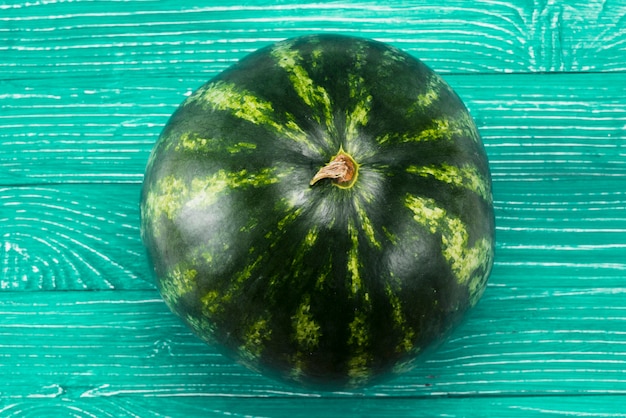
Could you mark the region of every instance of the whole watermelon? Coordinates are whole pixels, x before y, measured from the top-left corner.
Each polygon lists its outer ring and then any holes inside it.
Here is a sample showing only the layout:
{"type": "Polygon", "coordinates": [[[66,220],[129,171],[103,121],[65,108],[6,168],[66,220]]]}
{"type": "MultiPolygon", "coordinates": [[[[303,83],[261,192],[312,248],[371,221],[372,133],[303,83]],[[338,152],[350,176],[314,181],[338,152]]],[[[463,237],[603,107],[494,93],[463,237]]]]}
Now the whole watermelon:
{"type": "Polygon", "coordinates": [[[288,39],[250,54],[193,93],[171,117],[149,159],[141,200],[142,233],[163,299],[201,338],[252,369],[289,381],[322,388],[356,388],[411,369],[425,349],[440,340],[482,296],[494,258],[494,222],[490,176],[486,155],[474,122],[460,99],[442,79],[420,61],[389,45],[355,37],[319,35],[288,39]]]}

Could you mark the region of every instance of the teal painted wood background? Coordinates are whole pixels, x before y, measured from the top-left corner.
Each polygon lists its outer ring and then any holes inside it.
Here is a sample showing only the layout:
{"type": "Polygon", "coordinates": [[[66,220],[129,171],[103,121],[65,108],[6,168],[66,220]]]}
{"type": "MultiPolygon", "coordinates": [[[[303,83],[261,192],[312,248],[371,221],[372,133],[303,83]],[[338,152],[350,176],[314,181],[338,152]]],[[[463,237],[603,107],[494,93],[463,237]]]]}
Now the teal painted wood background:
{"type": "Polygon", "coordinates": [[[207,416],[264,417],[481,417],[626,417],[626,0],[454,0],[435,3],[420,0],[304,2],[293,0],[208,1],[106,0],[0,0],[0,417],[184,417],[207,416]],[[289,388],[244,370],[195,338],[166,308],[151,282],[138,230],[138,198],[147,157],[164,124],[180,102],[196,88],[246,54],[278,39],[314,32],[354,34],[389,42],[417,56],[445,77],[469,106],[484,140],[492,168],[497,222],[497,259],[486,295],[468,320],[423,367],[387,384],[352,393],[315,393],[289,388]]]}

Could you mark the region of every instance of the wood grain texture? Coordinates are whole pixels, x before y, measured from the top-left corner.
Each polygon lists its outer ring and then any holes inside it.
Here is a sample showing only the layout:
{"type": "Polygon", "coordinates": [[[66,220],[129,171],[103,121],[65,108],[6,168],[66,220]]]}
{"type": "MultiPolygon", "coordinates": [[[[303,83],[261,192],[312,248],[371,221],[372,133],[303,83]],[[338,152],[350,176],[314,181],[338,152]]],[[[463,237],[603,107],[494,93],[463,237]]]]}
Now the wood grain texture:
{"type": "MultiPolygon", "coordinates": [[[[547,274],[577,280],[580,271],[586,272],[586,277],[613,277],[613,285],[619,282],[626,267],[624,259],[626,222],[624,182],[626,178],[626,87],[621,74],[552,74],[531,77],[526,75],[448,76],[449,81],[465,100],[476,120],[486,146],[493,176],[498,236],[498,263],[505,263],[512,271],[532,273],[527,280],[541,280],[547,274]]],[[[0,218],[4,223],[4,270],[7,275],[2,286],[9,289],[132,288],[144,286],[148,277],[138,233],[138,202],[142,175],[152,143],[165,120],[164,116],[151,122],[153,134],[150,140],[134,141],[132,157],[126,156],[126,134],[115,135],[122,141],[110,141],[108,150],[92,147],[97,143],[80,139],[59,141],[43,140],[49,148],[41,150],[39,140],[5,142],[0,153],[4,157],[6,171],[0,171],[0,184],[5,183],[0,201],[0,218]],[[22,273],[24,252],[36,255],[39,259],[22,273]],[[86,163],[92,158],[99,160],[98,164],[86,163]],[[37,182],[42,186],[25,186],[37,182]]],[[[81,117],[75,114],[67,120],[80,121],[81,117]]],[[[88,130],[77,123],[77,133],[88,130]]]]}
{"type": "Polygon", "coordinates": [[[0,409],[3,417],[38,418],[45,416],[58,417],[102,417],[106,418],[131,417],[229,417],[266,418],[285,416],[297,418],[325,416],[334,417],[348,416],[393,418],[401,416],[432,418],[467,418],[490,417],[513,418],[553,418],[575,416],[590,416],[600,418],[623,418],[626,414],[614,411],[623,399],[619,396],[604,396],[587,398],[553,397],[542,399],[540,407],[532,398],[492,398],[482,399],[470,398],[456,399],[434,398],[428,399],[342,398],[327,397],[323,402],[315,397],[252,397],[246,398],[225,396],[208,398],[204,397],[166,398],[166,403],[160,398],[149,397],[139,398],[102,398],[78,401],[47,399],[32,399],[27,402],[15,402],[0,409]],[[580,411],[593,411],[592,415],[583,415],[580,411]]]}
{"type": "Polygon", "coordinates": [[[619,71],[625,69],[624,48],[626,4],[622,1],[557,1],[529,0],[521,2],[486,0],[468,2],[452,0],[436,5],[414,0],[400,3],[384,4],[375,0],[302,3],[296,0],[279,1],[257,0],[247,2],[225,1],[211,5],[186,5],[179,2],[154,0],[138,2],[112,1],[82,1],[67,3],[58,1],[26,3],[19,1],[3,5],[3,50],[9,51],[11,58],[3,67],[11,70],[15,78],[35,72],[40,76],[58,73],[75,74],[99,72],[108,75],[120,71],[151,73],[163,71],[181,73],[181,69],[205,65],[215,72],[247,53],[273,41],[298,34],[323,31],[356,34],[397,44],[423,58],[442,72],[619,71]]]}
{"type": "Polygon", "coordinates": [[[243,7],[235,3],[204,7],[185,7],[172,1],[43,3],[5,4],[0,22],[0,87],[2,91],[0,122],[0,185],[82,182],[101,183],[141,182],[147,154],[170,114],[189,93],[247,53],[278,39],[314,31],[356,34],[389,42],[409,51],[443,74],[477,74],[478,79],[447,76],[478,117],[497,117],[499,111],[510,110],[504,119],[487,129],[503,128],[515,133],[532,126],[548,130],[523,136],[527,143],[542,139],[544,149],[549,139],[572,131],[574,140],[594,129],[589,139],[618,137],[624,126],[624,84],[622,72],[626,67],[626,3],[608,4],[600,1],[571,3],[537,1],[523,5],[500,2],[450,2],[435,7],[416,2],[386,7],[375,2],[302,5],[294,1],[277,4],[258,0],[243,7]],[[613,75],[532,78],[484,77],[488,75],[506,73],[571,72],[584,71],[615,71],[613,75]],[[486,112],[470,100],[474,91],[490,92],[479,104],[487,106],[486,112]],[[508,91],[497,92],[505,79],[508,91]],[[564,125],[554,124],[555,115],[564,125]]]}
{"type": "Polygon", "coordinates": [[[446,1],[435,5],[419,0],[397,2],[268,0],[201,2],[98,0],[8,1],[0,2],[0,377],[0,417],[174,417],[219,416],[274,417],[336,416],[427,417],[626,417],[626,69],[626,2],[622,0],[446,1]],[[167,309],[153,287],[139,237],[138,200],[147,155],[171,113],[192,91],[246,54],[279,39],[313,32],[343,33],[383,40],[408,51],[442,74],[468,105],[483,137],[492,168],[497,228],[497,259],[485,297],[463,326],[419,369],[387,384],[354,393],[318,393],[290,388],[249,372],[199,341],[167,309]]]}
{"type": "Polygon", "coordinates": [[[614,293],[595,290],[565,292],[544,287],[524,290],[492,286],[468,321],[421,368],[387,384],[356,392],[334,393],[307,392],[279,384],[243,369],[198,340],[167,309],[155,291],[95,292],[0,292],[0,337],[0,370],[5,378],[0,383],[0,394],[5,403],[4,416],[33,416],[45,407],[79,408],[98,416],[127,416],[118,411],[134,411],[132,416],[165,416],[178,409],[172,416],[221,410],[256,416],[284,416],[283,408],[299,417],[312,410],[344,410],[358,414],[373,408],[385,416],[412,415],[422,403],[429,405],[428,416],[444,416],[452,411],[465,417],[467,400],[505,414],[497,416],[518,416],[578,405],[580,396],[593,404],[626,393],[626,333],[622,330],[626,316],[626,299],[616,306],[614,293]],[[148,414],[151,403],[159,408],[148,414]]]}
{"type": "Polygon", "coordinates": [[[144,250],[140,238],[138,219],[139,186],[117,185],[106,187],[95,187],[87,185],[0,187],[0,221],[2,228],[0,235],[0,290],[92,290],[152,288],[144,250]]]}
{"type": "MultiPolygon", "coordinates": [[[[626,123],[626,84],[623,73],[595,74],[492,75],[449,75],[445,78],[463,99],[475,118],[487,148],[494,178],[517,176],[522,181],[558,179],[564,176],[626,176],[626,144],[623,140],[626,123]]],[[[187,79],[188,85],[178,90],[164,79],[148,80],[153,84],[136,87],[124,97],[109,101],[110,96],[115,94],[110,87],[87,93],[75,93],[76,98],[66,97],[62,90],[68,87],[51,87],[45,90],[57,98],[44,99],[38,95],[23,97],[18,92],[5,104],[0,118],[10,122],[0,126],[0,185],[79,183],[141,183],[147,159],[153,144],[170,115],[189,93],[208,80],[196,76],[187,79]]]]}

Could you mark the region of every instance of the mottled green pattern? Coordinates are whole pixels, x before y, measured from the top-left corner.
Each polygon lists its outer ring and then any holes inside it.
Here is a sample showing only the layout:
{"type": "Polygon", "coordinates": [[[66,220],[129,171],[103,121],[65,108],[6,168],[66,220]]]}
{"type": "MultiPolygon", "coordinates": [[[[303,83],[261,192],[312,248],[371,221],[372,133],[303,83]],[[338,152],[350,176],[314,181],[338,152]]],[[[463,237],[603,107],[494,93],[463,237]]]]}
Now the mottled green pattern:
{"type": "Polygon", "coordinates": [[[261,125],[273,130],[276,134],[294,141],[301,145],[308,147],[315,152],[320,152],[308,139],[307,135],[293,120],[293,116],[287,111],[284,115],[289,121],[283,124],[276,120],[276,112],[271,103],[261,100],[251,92],[240,89],[236,84],[218,81],[200,89],[187,100],[185,104],[192,104],[197,103],[209,109],[229,111],[234,116],[251,123],[261,125]]]}
{"type": "Polygon", "coordinates": [[[443,79],[433,73],[426,81],[426,88],[424,92],[419,94],[415,102],[408,110],[409,115],[418,114],[422,111],[426,110],[437,103],[440,98],[442,91],[445,91],[449,94],[451,90],[443,80],[443,79]]]}
{"type": "Polygon", "coordinates": [[[392,143],[416,143],[446,141],[451,142],[460,136],[466,136],[473,139],[474,141],[478,141],[479,135],[459,114],[458,119],[440,118],[430,121],[429,126],[417,132],[405,132],[398,134],[385,134],[377,139],[378,143],[383,146],[392,143]]]}
{"type": "MultiPolygon", "coordinates": [[[[145,203],[145,215],[151,219],[159,219],[162,215],[172,220],[179,216],[184,206],[192,208],[207,208],[216,203],[222,195],[238,188],[259,187],[271,185],[290,174],[284,171],[280,172],[276,169],[268,167],[255,172],[250,172],[244,169],[237,172],[229,172],[221,170],[205,178],[184,179],[171,175],[159,179],[147,195],[145,203]]],[[[158,227],[154,231],[158,236],[158,227]]]]}
{"type": "Polygon", "coordinates": [[[272,55],[276,60],[277,64],[288,73],[293,88],[301,99],[310,107],[313,116],[319,124],[324,124],[329,131],[334,130],[333,110],[330,95],[322,86],[315,85],[307,71],[302,65],[302,58],[296,49],[292,49],[292,45],[288,42],[284,42],[275,46],[272,51],[272,55]]]}
{"type": "Polygon", "coordinates": [[[222,138],[203,138],[198,136],[197,134],[185,133],[178,138],[178,141],[173,141],[172,144],[175,144],[175,150],[179,152],[207,153],[224,152],[231,154],[235,154],[241,152],[251,152],[255,150],[257,146],[255,143],[251,142],[241,141],[233,144],[226,141],[222,138]]]}
{"type": "Polygon", "coordinates": [[[314,317],[310,310],[310,297],[304,297],[304,298],[295,314],[292,316],[294,332],[294,338],[298,344],[302,351],[315,350],[319,343],[319,340],[322,335],[321,327],[314,317]]]}
{"type": "Polygon", "coordinates": [[[407,319],[403,313],[403,309],[402,302],[392,287],[392,285],[388,283],[386,286],[385,290],[391,304],[393,310],[392,313],[392,326],[403,334],[403,338],[399,340],[395,348],[396,352],[401,353],[407,353],[414,349],[416,333],[412,326],[407,323],[407,319]]]}
{"type": "Polygon", "coordinates": [[[312,37],[275,44],[221,77],[207,84],[188,98],[179,112],[191,114],[205,130],[193,132],[170,130],[161,140],[176,169],[161,175],[147,186],[143,211],[152,239],[173,239],[189,253],[174,253],[175,262],[164,264],[160,287],[168,304],[200,333],[207,332],[206,340],[223,342],[237,358],[255,370],[264,370],[268,361],[287,365],[279,374],[288,379],[307,382],[314,368],[327,368],[327,372],[344,376],[338,384],[356,388],[377,378],[375,367],[395,373],[413,366],[413,358],[439,330],[446,331],[463,311],[475,304],[482,293],[493,259],[493,234],[490,179],[478,133],[466,110],[443,80],[394,48],[381,48],[366,41],[341,38],[341,44],[329,39],[312,37]],[[309,185],[314,172],[342,153],[349,157],[357,169],[353,181],[342,185],[328,179],[309,185]],[[239,75],[261,65],[283,84],[272,90],[262,88],[263,73],[257,81],[239,75]],[[185,222],[196,222],[208,231],[188,231],[179,226],[185,222]],[[403,98],[404,111],[388,104],[392,93],[403,98]],[[436,294],[432,286],[452,289],[450,300],[436,294]],[[287,91],[296,99],[292,106],[278,105],[287,91]],[[442,264],[423,274],[419,269],[433,259],[442,264]],[[419,83],[401,86],[398,81],[410,73],[419,83]],[[186,303],[203,314],[190,318],[184,311],[186,303]],[[437,145],[452,152],[454,162],[433,149],[437,145]],[[431,329],[424,325],[425,320],[442,321],[431,329]],[[193,242],[199,233],[207,242],[193,242]],[[338,353],[324,352],[334,346],[338,353]],[[186,158],[194,164],[180,165],[186,158]],[[394,109],[392,115],[380,109],[394,109]]]}
{"type": "Polygon", "coordinates": [[[356,312],[354,318],[349,324],[349,330],[348,343],[352,350],[352,355],[348,362],[348,366],[347,373],[350,378],[349,383],[352,386],[358,386],[366,382],[372,375],[372,371],[370,366],[373,359],[373,355],[369,350],[372,336],[370,330],[369,322],[371,310],[367,304],[366,308],[356,312]]]}
{"type": "Polygon", "coordinates": [[[437,180],[448,184],[452,186],[464,188],[476,194],[487,201],[491,201],[491,194],[489,186],[489,182],[480,172],[476,166],[468,166],[458,167],[447,164],[442,164],[438,166],[416,166],[412,165],[407,168],[407,172],[424,177],[431,177],[437,180]]]}
{"type": "Polygon", "coordinates": [[[469,280],[483,281],[483,276],[475,275],[476,271],[486,271],[486,265],[490,263],[493,257],[491,241],[483,236],[471,247],[469,240],[469,234],[466,226],[462,220],[438,206],[434,200],[416,196],[408,195],[405,200],[406,206],[413,214],[413,219],[432,233],[441,234],[442,253],[451,267],[454,274],[460,284],[467,285],[472,289],[476,286],[469,280]]]}

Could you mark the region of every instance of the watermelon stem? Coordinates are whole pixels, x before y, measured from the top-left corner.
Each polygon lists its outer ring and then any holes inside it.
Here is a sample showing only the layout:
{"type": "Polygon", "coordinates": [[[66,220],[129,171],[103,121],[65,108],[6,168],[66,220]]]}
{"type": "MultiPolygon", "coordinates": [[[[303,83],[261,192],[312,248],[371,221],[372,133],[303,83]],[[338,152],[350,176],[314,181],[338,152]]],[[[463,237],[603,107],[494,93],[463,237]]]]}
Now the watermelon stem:
{"type": "Polygon", "coordinates": [[[357,163],[352,158],[352,157],[341,150],[330,162],[319,170],[312,179],[310,183],[311,186],[323,179],[331,179],[338,186],[344,188],[348,188],[352,186],[357,176],[357,163]]]}

